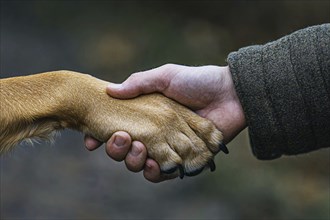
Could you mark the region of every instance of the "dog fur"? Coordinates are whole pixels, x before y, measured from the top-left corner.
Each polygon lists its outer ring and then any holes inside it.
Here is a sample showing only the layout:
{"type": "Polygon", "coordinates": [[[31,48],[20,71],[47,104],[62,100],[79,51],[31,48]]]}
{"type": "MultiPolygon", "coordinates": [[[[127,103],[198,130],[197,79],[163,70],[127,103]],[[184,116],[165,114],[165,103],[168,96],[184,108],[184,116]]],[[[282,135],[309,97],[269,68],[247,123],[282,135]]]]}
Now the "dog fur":
{"type": "Polygon", "coordinates": [[[0,153],[6,152],[23,140],[35,138],[49,139],[54,131],[66,128],[77,130],[90,135],[105,143],[115,131],[125,131],[129,133],[133,140],[139,140],[146,145],[149,156],[158,162],[163,172],[172,170],[181,164],[186,175],[192,174],[204,167],[219,149],[218,147],[223,138],[221,132],[217,130],[212,123],[179,104],[159,94],[144,95],[133,99],[123,100],[116,99],[108,96],[105,90],[107,82],[88,75],[70,71],[56,71],[26,76],[0,79],[0,153]]]}

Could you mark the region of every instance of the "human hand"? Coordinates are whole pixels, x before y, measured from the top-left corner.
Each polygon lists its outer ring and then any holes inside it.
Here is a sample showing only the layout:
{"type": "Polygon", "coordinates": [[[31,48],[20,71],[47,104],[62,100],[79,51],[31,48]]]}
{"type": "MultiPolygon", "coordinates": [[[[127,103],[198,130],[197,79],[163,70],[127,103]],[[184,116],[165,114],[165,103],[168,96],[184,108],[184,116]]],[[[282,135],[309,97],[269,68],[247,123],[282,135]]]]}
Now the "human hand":
{"type": "MultiPolygon", "coordinates": [[[[125,81],[121,84],[110,84],[106,91],[113,97],[125,99],[135,97],[141,94],[157,92],[161,93],[168,97],[173,99],[193,110],[199,115],[212,121],[223,134],[225,143],[229,142],[242,130],[246,127],[245,117],[240,103],[235,91],[233,82],[230,74],[229,67],[209,66],[191,67],[172,64],[167,64],[157,68],[143,72],[134,73],[125,81]]],[[[159,166],[154,160],[147,158],[147,154],[145,146],[141,142],[135,141],[131,142],[131,139],[127,133],[123,132],[116,132],[107,143],[106,147],[106,151],[111,158],[119,161],[124,160],[128,169],[135,172],[140,171],[144,168],[144,175],[146,179],[153,182],[157,182],[174,177],[162,174],[161,175],[159,166]],[[119,147],[120,142],[125,143],[119,147]]],[[[85,141],[86,146],[90,150],[96,149],[101,143],[90,137],[86,136],[85,141]]]]}

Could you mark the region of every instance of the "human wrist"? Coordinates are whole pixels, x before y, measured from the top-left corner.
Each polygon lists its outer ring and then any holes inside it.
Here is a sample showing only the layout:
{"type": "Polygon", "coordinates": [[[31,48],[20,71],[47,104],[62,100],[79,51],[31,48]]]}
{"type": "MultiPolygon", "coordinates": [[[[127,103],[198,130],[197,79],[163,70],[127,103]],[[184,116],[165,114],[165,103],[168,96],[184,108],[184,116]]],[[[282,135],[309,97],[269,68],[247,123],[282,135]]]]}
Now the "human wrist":
{"type": "Polygon", "coordinates": [[[227,85],[228,91],[228,95],[230,100],[230,104],[232,111],[232,117],[234,127],[233,128],[233,133],[237,134],[244,129],[247,125],[245,116],[244,111],[236,91],[233,79],[230,70],[229,66],[225,66],[225,74],[227,85]]]}

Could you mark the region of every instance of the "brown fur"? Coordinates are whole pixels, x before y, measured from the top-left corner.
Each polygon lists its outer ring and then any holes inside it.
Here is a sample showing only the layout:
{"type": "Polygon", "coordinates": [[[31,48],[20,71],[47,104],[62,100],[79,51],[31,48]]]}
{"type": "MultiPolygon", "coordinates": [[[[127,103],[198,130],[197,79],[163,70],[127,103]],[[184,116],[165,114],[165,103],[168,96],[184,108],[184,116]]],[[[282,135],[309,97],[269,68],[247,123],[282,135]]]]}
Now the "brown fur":
{"type": "Polygon", "coordinates": [[[167,170],[179,164],[184,166],[185,171],[190,172],[204,166],[218,150],[218,145],[222,138],[221,134],[211,122],[198,116],[193,112],[173,101],[158,94],[145,95],[134,99],[120,100],[109,97],[105,90],[108,82],[100,80],[89,75],[68,71],[57,71],[27,76],[10,78],[0,80],[0,98],[1,102],[0,109],[0,153],[10,150],[15,145],[25,139],[36,138],[48,139],[55,130],[69,128],[89,134],[104,142],[108,140],[115,131],[126,131],[131,135],[133,140],[140,140],[147,146],[149,156],[155,159],[160,165],[162,170],[167,170]]]}

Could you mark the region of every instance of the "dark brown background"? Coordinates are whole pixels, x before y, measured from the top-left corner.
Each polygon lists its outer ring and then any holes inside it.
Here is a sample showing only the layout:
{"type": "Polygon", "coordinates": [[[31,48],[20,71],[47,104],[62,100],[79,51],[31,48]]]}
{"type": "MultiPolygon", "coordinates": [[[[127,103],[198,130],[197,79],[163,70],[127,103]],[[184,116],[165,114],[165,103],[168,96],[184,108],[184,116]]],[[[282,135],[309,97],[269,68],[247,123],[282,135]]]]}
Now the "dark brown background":
{"type": "MultiPolygon", "coordinates": [[[[206,172],[196,177],[156,184],[148,183],[142,175],[128,172],[123,163],[114,162],[106,156],[103,147],[91,153],[84,149],[82,135],[71,131],[63,131],[53,147],[43,142],[32,146],[22,145],[9,154],[1,156],[1,219],[313,219],[329,219],[329,149],[299,156],[287,157],[272,161],[257,161],[250,151],[246,130],[229,145],[231,153],[227,155],[220,154],[216,157],[217,169],[215,173],[206,172]]],[[[190,65],[226,65],[225,59],[229,52],[248,45],[265,43],[301,28],[330,21],[330,1],[161,1],[1,1],[1,77],[22,75],[53,70],[66,69],[89,73],[110,81],[121,82],[133,72],[152,68],[169,62],[190,65]]]]}

